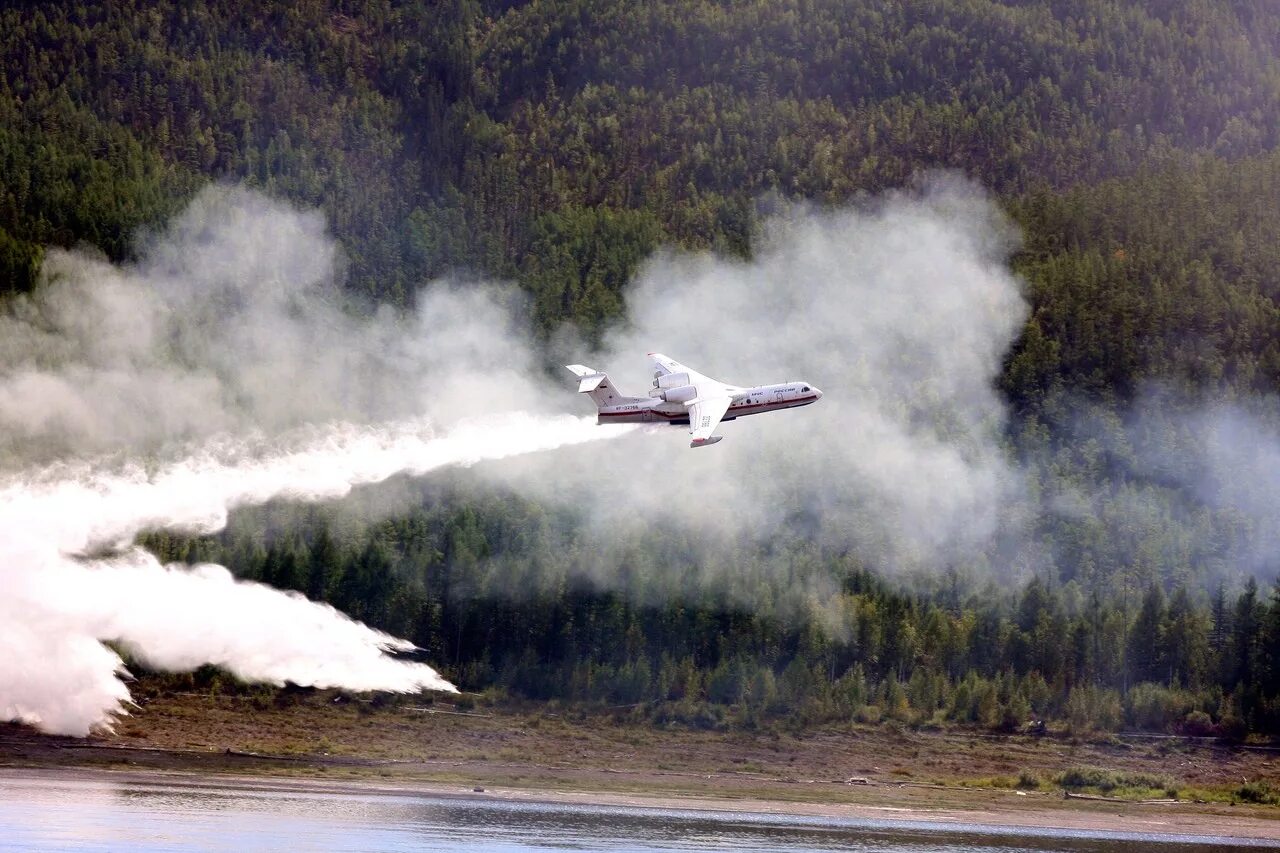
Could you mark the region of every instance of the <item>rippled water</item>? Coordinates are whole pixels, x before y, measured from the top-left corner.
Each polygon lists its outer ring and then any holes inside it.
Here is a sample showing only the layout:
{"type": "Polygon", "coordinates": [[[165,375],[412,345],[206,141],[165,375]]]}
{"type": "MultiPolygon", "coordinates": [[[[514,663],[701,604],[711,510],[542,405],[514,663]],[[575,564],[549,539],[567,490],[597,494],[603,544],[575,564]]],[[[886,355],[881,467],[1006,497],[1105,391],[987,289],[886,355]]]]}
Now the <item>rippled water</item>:
{"type": "Polygon", "coordinates": [[[145,778],[0,770],[0,850],[154,851],[165,850],[539,851],[550,850],[651,851],[689,850],[890,851],[906,853],[941,851],[1173,851],[1188,853],[1244,847],[1239,841],[1208,838],[1159,839],[1138,834],[1008,831],[993,827],[964,829],[922,822],[852,821],[744,813],[545,804],[503,801],[483,796],[392,795],[357,792],[328,793],[299,789],[271,790],[204,785],[155,777],[145,778]]]}

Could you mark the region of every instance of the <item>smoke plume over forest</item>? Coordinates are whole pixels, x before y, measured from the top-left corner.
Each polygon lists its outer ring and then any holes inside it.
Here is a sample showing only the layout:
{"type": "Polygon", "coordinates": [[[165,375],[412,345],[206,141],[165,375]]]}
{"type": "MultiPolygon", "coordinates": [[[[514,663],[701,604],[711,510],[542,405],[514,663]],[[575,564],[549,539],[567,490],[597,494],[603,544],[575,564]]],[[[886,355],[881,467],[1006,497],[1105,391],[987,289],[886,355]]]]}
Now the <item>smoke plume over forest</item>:
{"type": "MultiPolygon", "coordinates": [[[[340,496],[360,482],[627,433],[551,412],[585,402],[542,373],[510,290],[437,284],[424,292],[414,313],[361,315],[339,301],[341,257],[318,217],[239,189],[211,188],[147,245],[138,263],[119,266],[81,251],[51,253],[40,289],[12,304],[3,320],[7,351],[0,414],[6,426],[5,544],[13,661],[31,660],[42,643],[61,649],[37,686],[9,672],[3,706],[51,728],[80,731],[105,718],[125,693],[113,674],[119,662],[97,641],[114,640],[160,668],[189,668],[210,660],[252,679],[402,688],[443,685],[428,668],[387,662],[377,651],[398,643],[302,599],[235,582],[219,567],[163,567],[131,541],[146,528],[216,532],[231,508],[281,497],[313,500],[340,496]],[[62,708],[57,693],[77,694],[83,704],[62,708]]],[[[831,389],[823,407],[730,426],[724,452],[691,454],[677,434],[638,433],[624,443],[491,469],[491,475],[545,498],[578,502],[606,532],[643,518],[648,530],[682,528],[712,544],[744,536],[756,544],[798,522],[810,534],[889,560],[926,560],[985,544],[1015,483],[996,443],[1004,414],[991,382],[1026,309],[1004,262],[1013,234],[989,201],[969,185],[945,182],[848,212],[801,211],[772,223],[758,260],[748,263],[667,254],[651,262],[631,297],[631,320],[596,357],[642,394],[648,385],[643,352],[662,346],[707,372],[747,384],[804,377],[831,389]]],[[[596,570],[608,574],[608,534],[596,570]]]]}
{"type": "Polygon", "coordinates": [[[851,550],[883,569],[933,567],[974,559],[990,544],[1021,488],[1016,471],[999,445],[1008,413],[994,385],[1005,353],[1025,321],[1027,306],[1007,261],[1017,242],[1015,230],[981,189],[942,175],[918,187],[843,210],[795,209],[766,221],[754,259],[748,262],[698,254],[662,253],[648,262],[627,294],[628,314],[591,358],[626,394],[646,394],[652,369],[644,353],[657,350],[717,379],[742,386],[804,379],[825,391],[822,401],[801,411],[746,418],[721,426],[725,440],[711,452],[689,453],[681,430],[580,451],[583,464],[532,458],[493,472],[501,477],[532,469],[520,483],[550,499],[567,496],[590,511],[604,550],[617,533],[682,531],[695,548],[694,564],[715,566],[738,545],[805,538],[828,550],[851,550]]]}
{"type": "Polygon", "coordinates": [[[55,731],[79,734],[111,721],[129,695],[120,677],[121,660],[101,642],[114,641],[145,664],[182,671],[211,661],[246,679],[359,689],[454,689],[427,665],[393,660],[383,653],[412,645],[354,622],[327,605],[257,584],[236,582],[220,565],[164,566],[133,540],[146,529],[216,533],[231,509],[277,499],[313,501],[341,497],[358,484],[618,435],[627,427],[598,428],[587,418],[511,412],[536,408],[528,383],[508,379],[530,366],[504,332],[507,315],[485,293],[443,288],[425,296],[417,316],[358,319],[336,303],[336,251],[317,218],[246,192],[211,188],[133,265],[116,267],[79,251],[52,254],[43,288],[12,305],[4,319],[3,417],[11,437],[0,482],[0,557],[6,594],[0,605],[0,713],[55,731]],[[466,404],[482,394],[482,380],[504,389],[499,408],[466,404]],[[515,363],[498,362],[498,351],[517,356],[515,363]]]}
{"type": "MultiPolygon", "coordinates": [[[[429,666],[392,661],[382,653],[408,644],[298,596],[235,580],[218,565],[164,566],[133,539],[147,529],[213,534],[233,509],[277,499],[328,500],[394,475],[501,459],[474,472],[482,480],[578,514],[587,555],[578,569],[603,587],[636,568],[635,542],[652,541],[664,572],[692,571],[732,591],[735,557],[783,542],[794,555],[770,570],[795,574],[795,554],[843,554],[882,571],[1035,574],[1062,557],[1036,535],[1055,518],[1139,516],[1150,508],[1115,482],[1119,470],[1163,479],[1191,514],[1198,502],[1240,514],[1238,550],[1207,556],[1261,571],[1275,483],[1240,448],[1276,455],[1277,441],[1239,408],[1190,414],[1170,425],[1167,406],[1134,407],[1130,421],[1103,440],[1085,415],[1071,426],[1101,459],[1093,482],[1038,484],[1044,468],[1008,447],[1009,410],[995,384],[1028,312],[1022,286],[1008,266],[1018,235],[990,198],[965,180],[939,176],[846,209],[791,208],[766,221],[750,262],[666,250],[649,259],[627,295],[628,312],[589,359],[633,395],[648,390],[647,351],[662,350],[701,371],[739,385],[803,379],[825,389],[819,406],[723,425],[726,441],[712,450],[688,451],[683,430],[595,426],[568,381],[552,376],[522,317],[520,295],[501,284],[430,284],[410,312],[366,311],[341,299],[342,257],[319,217],[244,190],[208,188],[130,264],[112,264],[83,250],[51,252],[38,290],[9,304],[3,320],[0,415],[7,432],[2,489],[7,670],[0,673],[0,710],[52,730],[78,732],[108,721],[127,698],[110,640],[153,667],[181,670],[213,661],[250,680],[387,689],[451,688],[429,666]]],[[[838,580],[818,562],[804,570],[798,593],[812,601],[833,591],[838,580]]],[[[551,344],[570,361],[584,356],[571,328],[551,344]]],[[[1205,548],[1189,529],[1184,560],[1205,548]]],[[[1165,565],[1178,555],[1147,555],[1165,565]]]]}

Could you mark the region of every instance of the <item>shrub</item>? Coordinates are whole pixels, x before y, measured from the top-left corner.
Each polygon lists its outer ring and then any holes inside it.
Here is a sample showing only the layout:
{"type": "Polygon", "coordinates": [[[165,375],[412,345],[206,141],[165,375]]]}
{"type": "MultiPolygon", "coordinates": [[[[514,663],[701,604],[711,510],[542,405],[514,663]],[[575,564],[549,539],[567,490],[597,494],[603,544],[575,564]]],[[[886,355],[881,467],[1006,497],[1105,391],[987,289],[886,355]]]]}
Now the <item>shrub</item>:
{"type": "Polygon", "coordinates": [[[1006,732],[1013,732],[1018,730],[1028,719],[1031,713],[1031,707],[1026,698],[1019,692],[1015,692],[1000,710],[1000,722],[998,728],[1006,732]]]}
{"type": "Polygon", "coordinates": [[[1065,788],[1082,788],[1091,787],[1106,791],[1112,790],[1118,785],[1113,773],[1096,768],[1069,768],[1063,772],[1059,779],[1059,784],[1065,788]]]}
{"type": "Polygon", "coordinates": [[[1188,713],[1182,722],[1180,728],[1182,734],[1190,736],[1210,736],[1214,734],[1216,729],[1209,714],[1200,710],[1193,710],[1188,713]]]}
{"type": "Polygon", "coordinates": [[[1170,731],[1186,717],[1194,708],[1194,699],[1188,692],[1153,683],[1142,683],[1133,687],[1126,698],[1126,718],[1128,723],[1137,728],[1152,731],[1170,731]]]}
{"type": "Polygon", "coordinates": [[[1083,734],[1094,730],[1113,731],[1118,728],[1122,718],[1121,702],[1117,692],[1100,688],[1090,685],[1076,685],[1070,692],[1067,703],[1067,713],[1069,725],[1073,734],[1083,734]]]}
{"type": "Polygon", "coordinates": [[[1066,769],[1059,778],[1059,784],[1065,788],[1092,788],[1108,794],[1119,788],[1123,788],[1162,791],[1171,796],[1176,796],[1176,790],[1171,781],[1163,777],[1150,774],[1115,772],[1096,768],[1079,767],[1066,769]]]}
{"type": "Polygon", "coordinates": [[[1247,802],[1268,805],[1280,804],[1280,796],[1266,782],[1247,782],[1234,791],[1236,797],[1242,801],[1247,802]]]}

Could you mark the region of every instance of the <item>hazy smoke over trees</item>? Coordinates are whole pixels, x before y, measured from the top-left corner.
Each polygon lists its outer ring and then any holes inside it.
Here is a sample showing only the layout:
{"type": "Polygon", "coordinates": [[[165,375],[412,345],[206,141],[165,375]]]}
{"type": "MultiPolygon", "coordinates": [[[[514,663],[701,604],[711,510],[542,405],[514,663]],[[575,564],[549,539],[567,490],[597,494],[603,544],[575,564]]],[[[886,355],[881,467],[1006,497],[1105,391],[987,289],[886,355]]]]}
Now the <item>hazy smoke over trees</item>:
{"type": "Polygon", "coordinates": [[[791,209],[765,222],[751,262],[669,252],[652,258],[627,293],[628,317],[589,358],[568,330],[550,346],[557,356],[607,369],[624,392],[645,395],[651,378],[645,353],[656,349],[735,385],[808,380],[826,393],[816,406],[725,424],[720,445],[691,452],[685,431],[597,428],[587,399],[546,371],[542,348],[530,338],[519,292],[499,285],[430,284],[410,312],[356,310],[341,298],[342,257],[319,217],[242,190],[208,189],[129,266],[114,266],[84,251],[51,251],[37,292],[6,304],[0,327],[0,574],[11,593],[0,604],[0,714],[71,732],[108,719],[126,695],[103,639],[118,641],[158,667],[181,669],[211,660],[253,679],[410,690],[444,684],[430,667],[393,662],[381,653],[401,643],[297,597],[233,581],[221,567],[165,567],[131,543],[145,529],[217,530],[230,509],[276,498],[329,499],[393,475],[499,459],[475,474],[580,514],[584,522],[568,562],[606,585],[621,571],[686,574],[740,591],[744,554],[793,594],[814,599],[832,583],[829,559],[850,560],[880,571],[1020,574],[1057,567],[1067,573],[1091,558],[1080,545],[1046,547],[1055,524],[1086,513],[1103,520],[1154,518],[1148,494],[1118,489],[1113,472],[1165,477],[1168,491],[1244,519],[1238,541],[1219,548],[1188,527],[1184,554],[1146,556],[1163,566],[1207,560],[1258,569],[1275,483],[1238,448],[1280,448],[1273,432],[1234,409],[1178,418],[1156,429],[1137,409],[1131,423],[1105,429],[1079,418],[1073,433],[1101,450],[1087,478],[1054,479],[1052,454],[1020,460],[1008,449],[1009,413],[995,383],[1029,310],[1008,262],[1018,236],[992,201],[970,183],[944,177],[843,210],[791,209]],[[1187,438],[1176,448],[1161,444],[1168,434],[1187,438]]]}
{"type": "Polygon", "coordinates": [[[337,304],[338,255],[317,214],[302,214],[251,193],[213,188],[200,196],[171,229],[147,248],[139,264],[119,269],[78,251],[52,253],[39,291],[8,306],[0,332],[0,418],[9,437],[0,484],[0,626],[0,717],[26,720],[52,731],[79,733],[109,721],[127,697],[118,657],[100,642],[114,640],[154,667],[181,670],[212,661],[249,680],[396,690],[452,689],[430,666],[390,659],[383,653],[409,644],[352,621],[330,607],[256,584],[236,583],[222,566],[166,567],[132,541],[148,528],[211,532],[225,524],[229,509],[279,498],[316,500],[342,497],[356,484],[604,438],[626,429],[599,429],[587,418],[536,414],[527,355],[498,294],[439,287],[425,294],[415,314],[360,319],[337,304]],[[477,395],[482,379],[503,390],[498,396],[477,395]]]}
{"type": "Polygon", "coordinates": [[[504,409],[537,407],[522,374],[533,363],[526,337],[516,330],[510,291],[437,287],[423,294],[416,312],[401,317],[384,310],[370,318],[346,309],[339,286],[344,260],[318,212],[303,212],[250,191],[218,187],[206,189],[163,233],[145,241],[138,263],[118,268],[87,252],[51,250],[41,273],[41,289],[6,305],[0,320],[0,422],[11,459],[158,447],[217,434],[272,433],[303,424],[337,419],[372,421],[429,413],[450,420],[474,411],[472,378],[483,374],[505,390],[504,409]]]}
{"type": "Polygon", "coordinates": [[[737,545],[804,537],[827,549],[850,551],[878,569],[936,567],[976,560],[990,544],[1020,488],[1018,474],[999,445],[1007,414],[994,385],[1005,352],[1020,330],[1027,308],[1007,262],[1017,235],[990,199],[971,184],[942,177],[915,191],[889,195],[857,208],[836,211],[796,210],[767,222],[752,262],[668,253],[652,259],[628,293],[628,321],[608,335],[604,351],[591,356],[593,366],[609,371],[623,392],[644,396],[652,379],[644,353],[656,349],[720,380],[745,385],[805,379],[825,391],[821,402],[802,410],[744,419],[721,427],[725,440],[712,450],[689,452],[683,431],[644,435],[579,452],[572,466],[560,458],[530,459],[492,471],[495,476],[589,508],[606,548],[624,532],[687,533],[703,566],[721,564],[737,545]]]}

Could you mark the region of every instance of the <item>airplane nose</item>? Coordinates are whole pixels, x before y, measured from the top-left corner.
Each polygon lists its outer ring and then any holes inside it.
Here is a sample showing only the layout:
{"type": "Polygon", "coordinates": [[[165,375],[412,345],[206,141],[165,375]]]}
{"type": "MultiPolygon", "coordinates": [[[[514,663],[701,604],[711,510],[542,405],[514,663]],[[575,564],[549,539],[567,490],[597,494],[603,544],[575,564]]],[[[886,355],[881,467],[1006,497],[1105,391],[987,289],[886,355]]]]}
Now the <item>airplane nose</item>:
{"type": "Polygon", "coordinates": [[[815,387],[811,386],[814,394],[816,395],[816,398],[820,400],[823,396],[823,392],[819,389],[815,387]]]}

